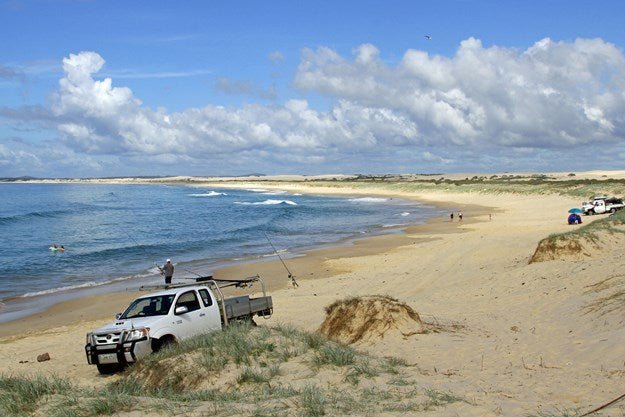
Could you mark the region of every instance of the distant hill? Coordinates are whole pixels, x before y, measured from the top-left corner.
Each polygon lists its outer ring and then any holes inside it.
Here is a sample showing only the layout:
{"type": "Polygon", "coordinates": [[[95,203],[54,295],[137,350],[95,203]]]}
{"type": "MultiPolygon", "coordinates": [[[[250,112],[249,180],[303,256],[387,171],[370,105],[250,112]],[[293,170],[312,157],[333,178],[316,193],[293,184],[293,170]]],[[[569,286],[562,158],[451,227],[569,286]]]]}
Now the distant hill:
{"type": "Polygon", "coordinates": [[[22,181],[35,180],[40,178],[29,176],[22,176],[18,177],[0,177],[0,181],[3,182],[22,181]]]}

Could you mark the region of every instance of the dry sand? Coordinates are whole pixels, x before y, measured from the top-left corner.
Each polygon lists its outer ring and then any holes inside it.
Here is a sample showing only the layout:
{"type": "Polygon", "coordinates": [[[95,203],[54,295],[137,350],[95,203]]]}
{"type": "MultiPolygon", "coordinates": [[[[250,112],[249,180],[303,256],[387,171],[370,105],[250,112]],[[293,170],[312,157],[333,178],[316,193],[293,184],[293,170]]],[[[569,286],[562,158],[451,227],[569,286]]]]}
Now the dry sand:
{"type": "MultiPolygon", "coordinates": [[[[451,222],[447,216],[409,229],[405,235],[382,236],[357,242],[353,245],[318,250],[287,262],[301,285],[296,290],[288,286],[286,275],[277,261],[233,267],[215,274],[220,278],[259,273],[268,279],[275,305],[275,316],[261,324],[289,323],[305,330],[317,330],[325,318],[324,307],[349,296],[388,295],[412,307],[423,321],[456,330],[406,336],[396,335],[356,343],[357,348],[379,356],[395,355],[414,365],[414,376],[422,386],[451,392],[470,401],[450,408],[442,408],[428,415],[515,416],[567,408],[587,411],[622,394],[625,378],[625,339],[624,308],[619,305],[612,311],[587,309],[600,299],[618,296],[625,280],[623,252],[616,247],[579,261],[555,261],[527,264],[539,241],[550,234],[570,230],[565,223],[566,211],[580,201],[554,196],[500,196],[471,193],[420,193],[400,196],[463,210],[464,220],[451,222]]],[[[0,370],[12,374],[56,373],[86,386],[100,386],[116,377],[100,377],[95,367],[87,366],[83,349],[85,333],[104,322],[127,304],[134,294],[124,293],[79,300],[58,305],[43,314],[0,325],[0,370]],[[49,351],[52,361],[36,363],[36,355],[49,351]]],[[[342,188],[320,188],[301,183],[279,185],[284,190],[322,194],[358,194],[364,191],[342,188]]],[[[365,192],[369,195],[394,195],[382,188],[365,192]]],[[[623,415],[617,404],[603,415],[623,415]]]]}

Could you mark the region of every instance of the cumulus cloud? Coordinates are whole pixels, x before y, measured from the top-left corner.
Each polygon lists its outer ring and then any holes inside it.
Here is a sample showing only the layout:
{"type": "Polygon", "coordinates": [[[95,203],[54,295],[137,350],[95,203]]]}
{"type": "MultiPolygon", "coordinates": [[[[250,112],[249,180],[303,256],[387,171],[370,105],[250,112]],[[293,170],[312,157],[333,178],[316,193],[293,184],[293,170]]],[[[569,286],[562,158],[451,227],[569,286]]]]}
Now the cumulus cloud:
{"type": "MultiPolygon", "coordinates": [[[[320,112],[309,108],[307,100],[291,100],[283,106],[248,105],[237,109],[229,109],[219,106],[189,109],[182,112],[169,114],[162,110],[155,111],[144,107],[127,87],[114,87],[110,78],[96,80],[93,75],[103,67],[104,61],[96,52],[83,52],[63,59],[65,77],[60,80],[58,92],[54,96],[52,111],[62,122],[57,126],[69,145],[88,153],[142,154],[155,155],[169,153],[204,156],[258,149],[282,149],[288,152],[322,152],[329,147],[371,147],[385,140],[399,144],[412,140],[417,132],[414,124],[406,117],[382,108],[370,108],[347,101],[340,101],[331,112],[320,112]]],[[[246,90],[246,84],[237,88],[246,90]]]]}
{"type": "MultiPolygon", "coordinates": [[[[63,60],[64,75],[52,99],[51,113],[65,145],[74,152],[92,155],[111,155],[163,164],[184,165],[229,158],[244,163],[264,161],[275,170],[285,169],[281,161],[337,168],[338,164],[361,171],[369,166],[392,172],[398,166],[394,158],[401,159],[406,171],[414,171],[421,167],[447,167],[457,164],[482,169],[497,161],[536,167],[570,145],[591,145],[600,142],[621,149],[625,138],[625,58],[617,47],[600,39],[579,39],[573,42],[556,42],[545,38],[524,51],[496,46],[485,48],[478,39],[470,38],[461,43],[454,57],[444,57],[417,50],[407,50],[398,65],[388,65],[380,56],[382,52],[374,45],[364,44],[354,49],[352,57],[345,57],[330,48],[304,49],[293,83],[301,91],[324,95],[330,99],[330,109],[322,111],[312,108],[307,99],[291,99],[280,105],[250,104],[232,108],[214,105],[177,112],[147,108],[128,87],[115,86],[111,78],[97,76],[106,62],[95,51],[72,54],[63,60]]],[[[217,85],[219,91],[260,96],[251,84],[222,78],[217,85]]]]}
{"type": "Polygon", "coordinates": [[[384,64],[379,57],[379,51],[372,45],[361,45],[352,61],[327,48],[305,51],[294,82],[299,88],[341,98],[363,106],[385,108],[410,119],[419,128],[426,142],[439,144],[524,146],[550,148],[589,143],[623,141],[625,121],[622,115],[625,108],[625,60],[621,51],[613,45],[600,39],[579,39],[571,43],[543,39],[524,51],[500,47],[484,48],[478,39],[470,38],[462,42],[454,57],[431,56],[424,51],[408,50],[395,68],[384,64]]]}

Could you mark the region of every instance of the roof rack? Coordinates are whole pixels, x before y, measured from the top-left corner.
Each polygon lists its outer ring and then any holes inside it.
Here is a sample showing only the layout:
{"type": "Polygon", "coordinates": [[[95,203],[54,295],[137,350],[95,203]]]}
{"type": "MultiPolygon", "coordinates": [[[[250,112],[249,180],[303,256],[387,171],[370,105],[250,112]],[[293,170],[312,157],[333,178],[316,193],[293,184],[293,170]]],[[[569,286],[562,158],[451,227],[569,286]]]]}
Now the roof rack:
{"type": "Polygon", "coordinates": [[[139,291],[161,289],[172,289],[200,285],[208,285],[212,284],[217,287],[220,288],[234,287],[241,288],[251,287],[254,282],[260,282],[263,288],[264,293],[264,284],[260,276],[258,275],[253,276],[240,279],[214,279],[212,275],[209,276],[202,276],[195,278],[188,278],[194,282],[192,282],[169,284],[146,285],[139,287],[139,291]]]}
{"type": "Polygon", "coordinates": [[[194,281],[192,282],[183,282],[175,284],[142,285],[139,289],[141,291],[147,290],[164,289],[187,287],[200,284],[206,284],[212,282],[216,284],[220,288],[234,287],[241,288],[251,287],[254,282],[262,282],[260,275],[256,275],[249,277],[238,279],[216,279],[211,275],[206,275],[208,276],[193,278],[185,278],[194,281]]]}

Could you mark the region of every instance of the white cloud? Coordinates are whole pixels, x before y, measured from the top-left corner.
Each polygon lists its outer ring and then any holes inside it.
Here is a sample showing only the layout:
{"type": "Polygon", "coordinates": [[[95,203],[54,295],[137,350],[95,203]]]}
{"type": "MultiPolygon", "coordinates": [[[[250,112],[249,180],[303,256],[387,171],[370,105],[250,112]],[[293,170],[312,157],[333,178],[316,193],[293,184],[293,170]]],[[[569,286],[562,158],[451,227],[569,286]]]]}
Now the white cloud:
{"type": "MultiPolygon", "coordinates": [[[[251,104],[230,108],[214,105],[171,113],[161,108],[154,110],[144,106],[129,88],[115,85],[111,78],[98,79],[97,75],[104,65],[104,59],[94,51],[72,54],[63,60],[64,75],[52,100],[51,112],[68,151],[100,158],[121,158],[119,162],[165,165],[175,168],[211,166],[222,170],[227,167],[267,172],[302,171],[305,165],[308,172],[340,169],[392,171],[399,165],[425,171],[428,165],[435,170],[457,165],[487,170],[493,164],[523,168],[549,166],[549,158],[564,152],[571,145],[604,144],[597,157],[607,161],[623,148],[625,135],[625,57],[617,47],[600,39],[579,39],[573,42],[557,42],[543,38],[525,51],[495,46],[486,48],[478,39],[470,38],[461,43],[453,57],[436,56],[417,50],[407,50],[398,65],[389,65],[380,58],[381,51],[372,44],[364,44],[354,49],[352,57],[344,57],[329,48],[305,49],[293,83],[300,91],[326,95],[332,106],[326,111],[316,110],[306,98],[291,99],[280,105],[251,104]]],[[[219,87],[224,91],[260,97],[262,93],[250,84],[222,78],[219,87]]],[[[14,111],[0,109],[0,115],[17,119],[14,111]]],[[[582,156],[569,154],[569,161],[582,164],[582,156]]],[[[99,164],[94,158],[88,163],[99,164]]]]}
{"type": "Polygon", "coordinates": [[[625,105],[625,60],[619,48],[600,39],[579,39],[571,43],[542,40],[525,51],[499,47],[484,48],[479,40],[470,38],[461,43],[454,57],[429,56],[425,51],[408,50],[397,67],[388,66],[379,59],[377,49],[369,44],[356,49],[354,61],[350,61],[327,49],[305,50],[295,81],[301,89],[319,92],[364,106],[385,108],[411,119],[428,143],[478,145],[530,146],[549,148],[600,141],[613,142],[623,141],[625,122],[622,116],[625,105]]]}
{"type": "Polygon", "coordinates": [[[389,143],[401,144],[414,139],[416,128],[406,117],[383,108],[370,108],[346,101],[340,101],[329,114],[308,108],[306,100],[290,100],[284,107],[249,105],[236,109],[229,109],[219,106],[209,106],[199,109],[192,108],[182,112],[168,114],[163,110],[154,111],[144,107],[128,88],[114,87],[110,78],[98,81],[92,77],[105,63],[95,52],[84,52],[64,59],[65,77],[59,82],[60,88],[54,98],[53,111],[58,118],[67,120],[58,126],[68,145],[85,152],[108,154],[145,154],[149,155],[170,154],[208,156],[257,149],[283,149],[290,154],[303,152],[309,157],[311,152],[321,155],[326,148],[368,148],[388,139],[389,143]]]}
{"type": "Polygon", "coordinates": [[[6,146],[0,144],[0,167],[9,172],[11,176],[18,176],[27,174],[30,171],[35,170],[42,166],[41,160],[34,153],[19,149],[10,149],[6,146]]]}

